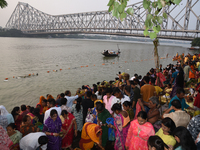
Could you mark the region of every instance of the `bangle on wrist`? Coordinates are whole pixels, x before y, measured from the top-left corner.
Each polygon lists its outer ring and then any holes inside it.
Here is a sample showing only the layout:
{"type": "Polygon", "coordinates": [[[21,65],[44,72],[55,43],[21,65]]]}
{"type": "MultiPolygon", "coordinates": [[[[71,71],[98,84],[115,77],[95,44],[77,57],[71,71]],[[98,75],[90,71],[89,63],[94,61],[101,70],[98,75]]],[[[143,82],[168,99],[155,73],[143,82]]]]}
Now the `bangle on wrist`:
{"type": "Polygon", "coordinates": [[[53,136],[53,133],[51,133],[51,136],[53,136]]]}

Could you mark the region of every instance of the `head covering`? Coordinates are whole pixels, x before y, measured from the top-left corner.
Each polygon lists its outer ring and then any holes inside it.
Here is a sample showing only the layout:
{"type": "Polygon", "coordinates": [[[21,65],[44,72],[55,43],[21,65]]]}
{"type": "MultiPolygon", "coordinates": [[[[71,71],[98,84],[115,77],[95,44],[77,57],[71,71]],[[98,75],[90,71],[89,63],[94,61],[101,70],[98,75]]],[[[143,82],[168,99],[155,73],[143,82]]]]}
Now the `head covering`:
{"type": "Polygon", "coordinates": [[[7,116],[9,114],[5,107],[2,105],[0,105],[0,114],[3,116],[7,116]]]}
{"type": "Polygon", "coordinates": [[[42,105],[42,101],[46,98],[44,96],[40,96],[39,104],[42,105]]]}
{"type": "Polygon", "coordinates": [[[49,94],[47,98],[47,100],[51,99],[55,99],[54,98],[53,96],[49,94]]]}

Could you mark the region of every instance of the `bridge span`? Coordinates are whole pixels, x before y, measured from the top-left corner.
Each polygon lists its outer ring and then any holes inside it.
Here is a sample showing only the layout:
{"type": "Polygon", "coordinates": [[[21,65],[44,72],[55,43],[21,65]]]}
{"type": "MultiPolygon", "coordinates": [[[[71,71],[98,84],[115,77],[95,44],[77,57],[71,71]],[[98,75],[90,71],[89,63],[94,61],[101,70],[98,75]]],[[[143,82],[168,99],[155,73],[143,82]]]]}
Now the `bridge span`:
{"type": "MultiPolygon", "coordinates": [[[[127,7],[131,7],[135,10],[133,16],[129,15],[122,21],[112,16],[112,13],[107,11],[102,11],[79,13],[74,14],[58,15],[50,15],[36,9],[26,3],[19,2],[16,7],[8,21],[5,28],[14,29],[18,29],[27,34],[79,34],[77,33],[86,34],[98,34],[134,36],[144,37],[143,33],[145,20],[148,13],[143,7],[143,1],[136,3],[127,7]]],[[[199,0],[183,0],[179,6],[175,5],[170,7],[164,8],[163,10],[167,15],[167,19],[164,19],[161,25],[161,30],[158,35],[159,38],[176,39],[187,40],[191,40],[196,37],[199,37],[200,29],[200,15],[198,6],[200,6],[199,0]]]]}

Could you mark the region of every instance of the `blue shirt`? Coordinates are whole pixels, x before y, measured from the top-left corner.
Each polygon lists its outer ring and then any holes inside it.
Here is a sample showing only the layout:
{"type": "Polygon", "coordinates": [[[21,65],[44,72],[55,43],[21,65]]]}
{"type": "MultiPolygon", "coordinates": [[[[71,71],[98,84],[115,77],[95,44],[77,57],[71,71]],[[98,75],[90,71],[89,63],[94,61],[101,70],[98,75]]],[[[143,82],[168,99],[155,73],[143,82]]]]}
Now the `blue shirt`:
{"type": "MultiPolygon", "coordinates": [[[[172,101],[175,100],[179,100],[181,103],[182,110],[184,110],[184,107],[186,109],[190,106],[188,105],[187,105],[184,98],[180,100],[177,96],[178,95],[175,96],[171,99],[169,105],[168,106],[170,109],[172,101]]],[[[170,113],[172,112],[176,112],[173,110],[171,110],[170,113]]]]}
{"type": "Polygon", "coordinates": [[[174,71],[176,72],[172,73],[172,78],[174,78],[173,83],[174,85],[175,81],[175,80],[177,76],[178,72],[174,71]]]}

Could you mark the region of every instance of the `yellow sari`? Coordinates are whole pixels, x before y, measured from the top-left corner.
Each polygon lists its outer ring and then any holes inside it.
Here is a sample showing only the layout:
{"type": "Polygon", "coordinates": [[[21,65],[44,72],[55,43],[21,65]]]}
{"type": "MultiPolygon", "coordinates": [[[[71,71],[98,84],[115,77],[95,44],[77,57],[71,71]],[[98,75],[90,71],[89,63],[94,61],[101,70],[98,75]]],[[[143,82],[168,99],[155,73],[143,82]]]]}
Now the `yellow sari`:
{"type": "Polygon", "coordinates": [[[94,142],[95,143],[99,144],[99,136],[98,138],[97,133],[100,131],[102,134],[102,130],[100,126],[96,124],[87,122],[88,123],[85,123],[82,130],[81,139],[79,143],[79,145],[81,149],[82,150],[86,150],[90,149],[94,146],[94,142]]]}

